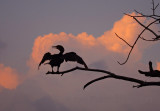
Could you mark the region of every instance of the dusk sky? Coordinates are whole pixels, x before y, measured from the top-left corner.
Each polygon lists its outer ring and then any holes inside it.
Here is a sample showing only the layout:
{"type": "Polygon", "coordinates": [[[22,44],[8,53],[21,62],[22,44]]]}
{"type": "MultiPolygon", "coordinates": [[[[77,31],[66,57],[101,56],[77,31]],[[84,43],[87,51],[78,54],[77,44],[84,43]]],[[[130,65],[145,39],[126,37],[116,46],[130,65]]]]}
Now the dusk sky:
{"type": "MultiPolygon", "coordinates": [[[[133,88],[132,86],[137,84],[124,81],[112,79],[107,79],[93,84],[83,91],[84,85],[91,80],[104,75],[105,74],[100,73],[80,71],[76,71],[68,73],[63,76],[57,75],[46,75],[47,70],[51,70],[50,66],[42,65],[38,71],[37,69],[39,63],[46,52],[57,53],[57,49],[52,49],[51,46],[60,44],[64,46],[65,52],[74,51],[84,59],[89,68],[103,69],[120,75],[137,78],[148,81],[159,80],[145,77],[139,74],[137,70],[148,70],[148,62],[151,60],[155,69],[160,69],[160,59],[159,42],[148,42],[140,40],[134,49],[128,62],[124,65],[118,65],[117,61],[123,62],[126,58],[130,48],[121,40],[116,37],[114,33],[117,33],[131,44],[134,42],[137,36],[143,30],[144,29],[131,18],[123,14],[126,13],[135,15],[134,10],[135,9],[146,14],[152,14],[152,7],[151,0],[24,0],[0,0],[0,72],[0,111],[152,111],[159,111],[160,91],[160,87],[155,87],[133,88]]],[[[84,67],[77,63],[64,62],[60,68],[60,72],[77,66],[84,67]]],[[[150,32],[145,32],[142,37],[150,38],[154,37],[150,32]]],[[[160,25],[156,25],[151,28],[156,32],[160,31],[160,25]]],[[[149,24],[150,20],[146,20],[141,18],[140,21],[145,24],[149,24]]],[[[158,7],[156,13],[160,16],[160,7],[158,7]]],[[[160,1],[158,0],[154,0],[156,4],[160,1]]]]}

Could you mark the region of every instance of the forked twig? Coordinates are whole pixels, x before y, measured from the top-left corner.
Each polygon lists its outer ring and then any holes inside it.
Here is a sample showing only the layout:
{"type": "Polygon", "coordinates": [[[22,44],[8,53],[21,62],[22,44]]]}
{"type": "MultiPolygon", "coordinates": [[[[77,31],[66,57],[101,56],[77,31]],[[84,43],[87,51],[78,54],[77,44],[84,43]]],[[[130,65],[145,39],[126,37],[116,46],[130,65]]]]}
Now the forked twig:
{"type": "Polygon", "coordinates": [[[123,13],[126,15],[133,18],[136,22],[144,28],[140,33],[133,44],[134,45],[131,45],[125,40],[116,33],[115,32],[116,37],[117,37],[127,44],[131,49],[130,50],[125,61],[121,63],[118,61],[117,62],[121,65],[123,65],[128,61],[132,51],[137,43],[140,37],[142,40],[149,41],[156,41],[160,40],[160,34],[159,36],[156,32],[149,28],[149,27],[157,22],[160,22],[160,16],[156,15],[155,16],[155,12],[156,8],[160,5],[159,4],[155,6],[157,7],[154,6],[154,1],[152,0],[153,7],[152,10],[153,10],[153,14],[151,15],[144,15],[144,14],[139,12],[135,10],[136,13],[141,14],[137,16],[138,15],[134,16],[129,14],[123,13]],[[137,19],[138,17],[151,18],[154,20],[155,21],[153,21],[146,26],[137,19]],[[149,40],[146,39],[140,36],[147,30],[152,33],[152,34],[156,37],[149,40]]]}

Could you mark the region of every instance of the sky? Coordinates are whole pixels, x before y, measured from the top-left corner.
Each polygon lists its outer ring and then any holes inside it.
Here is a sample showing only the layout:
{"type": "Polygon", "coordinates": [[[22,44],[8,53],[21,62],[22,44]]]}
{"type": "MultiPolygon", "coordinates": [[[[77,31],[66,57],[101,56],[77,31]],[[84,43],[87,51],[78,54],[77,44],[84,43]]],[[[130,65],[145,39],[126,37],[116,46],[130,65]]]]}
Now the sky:
{"type": "MultiPolygon", "coordinates": [[[[151,14],[151,0],[70,0],[13,0],[0,0],[0,72],[0,111],[49,111],[98,111],[96,110],[105,111],[107,110],[112,111],[143,111],[160,110],[159,105],[160,96],[159,95],[160,91],[159,87],[155,87],[133,88],[134,83],[112,79],[107,79],[96,83],[83,90],[84,85],[91,80],[104,75],[105,74],[94,72],[76,71],[68,73],[63,76],[57,75],[46,75],[47,70],[51,70],[50,66],[42,65],[38,71],[37,68],[39,63],[46,52],[58,53],[58,51],[50,47],[59,44],[64,46],[66,52],[73,51],[83,58],[89,68],[103,69],[120,75],[137,78],[148,81],[159,80],[156,78],[152,79],[139,74],[137,70],[148,70],[148,62],[151,60],[155,69],[160,69],[160,62],[159,58],[160,54],[159,50],[160,44],[157,42],[148,42],[140,40],[134,49],[128,62],[122,66],[117,63],[117,61],[123,62],[127,56],[128,52],[130,48],[122,41],[115,36],[115,33],[117,33],[131,44],[135,41],[136,37],[143,28],[131,18],[123,14],[126,13],[135,15],[134,10],[135,9],[146,14],[151,14]]],[[[76,63],[71,63],[67,62],[62,64],[60,68],[61,71],[69,69],[77,66],[84,67],[76,63]]],[[[151,38],[154,36],[150,33],[146,32],[142,35],[147,38],[151,38]]],[[[156,25],[151,28],[156,31],[160,30],[160,25],[156,25]]],[[[146,20],[141,18],[140,21],[145,24],[149,24],[150,20],[146,20]]],[[[158,7],[156,13],[160,15],[159,11],[160,7],[158,7]]],[[[154,0],[156,4],[160,1],[154,0]]]]}

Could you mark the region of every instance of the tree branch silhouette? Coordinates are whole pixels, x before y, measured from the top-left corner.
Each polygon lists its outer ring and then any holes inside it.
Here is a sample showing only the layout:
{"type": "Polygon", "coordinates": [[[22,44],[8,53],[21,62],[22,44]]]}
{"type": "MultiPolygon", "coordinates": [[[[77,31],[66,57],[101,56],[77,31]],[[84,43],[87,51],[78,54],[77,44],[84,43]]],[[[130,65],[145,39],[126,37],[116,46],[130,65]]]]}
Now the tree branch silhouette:
{"type": "Polygon", "coordinates": [[[148,15],[146,15],[135,10],[134,11],[138,14],[140,15],[134,15],[136,16],[124,13],[126,15],[133,18],[138,24],[144,28],[137,37],[134,43],[132,44],[134,45],[131,45],[125,40],[116,33],[115,32],[116,37],[117,37],[127,44],[131,49],[130,50],[125,61],[121,63],[121,62],[118,61],[118,62],[120,65],[124,65],[128,61],[131,54],[133,50],[139,39],[146,41],[156,41],[160,40],[160,35],[151,29],[149,27],[155,24],[160,24],[160,20],[160,16],[155,14],[155,12],[158,6],[159,6],[159,2],[155,7],[154,0],[152,0],[152,6],[153,4],[152,12],[153,10],[152,14],[148,15]],[[146,39],[143,37],[141,37],[142,35],[145,31],[150,31],[148,32],[152,33],[155,37],[156,38],[146,39]],[[140,18],[153,19],[153,21],[151,22],[146,26],[137,19],[140,18]],[[159,22],[159,23],[155,23],[158,22],[159,22]]]}
{"type": "MultiPolygon", "coordinates": [[[[70,72],[72,72],[78,70],[88,71],[93,72],[98,72],[106,74],[106,76],[104,76],[97,78],[93,80],[92,80],[86,84],[84,85],[83,89],[84,89],[90,85],[98,81],[103,80],[108,78],[112,78],[121,80],[131,82],[137,83],[139,85],[135,85],[132,87],[136,87],[138,88],[146,86],[160,86],[160,82],[154,81],[147,81],[149,82],[142,80],[140,80],[135,78],[124,76],[119,75],[111,72],[109,71],[98,69],[94,69],[88,68],[88,69],[80,67],[75,67],[73,68],[65,71],[59,72],[51,72],[49,71],[45,74],[63,74],[61,75],[66,74],[70,72]]],[[[147,72],[150,77],[160,77],[160,70],[158,74],[157,72],[157,76],[153,75],[153,76],[151,75],[155,73],[151,72],[147,72]]]]}
{"type": "MultiPolygon", "coordinates": [[[[116,37],[118,37],[120,39],[127,45],[131,48],[129,52],[125,61],[121,63],[118,61],[119,64],[122,65],[126,63],[128,61],[131,54],[135,46],[139,40],[149,41],[156,41],[160,40],[160,35],[149,27],[155,24],[160,24],[160,16],[155,13],[156,10],[159,5],[160,4],[155,5],[154,2],[154,0],[152,0],[152,6],[153,4],[152,10],[152,14],[148,15],[146,15],[142,13],[135,10],[135,12],[139,15],[134,15],[126,14],[125,12],[125,16],[126,15],[133,18],[143,29],[136,38],[133,44],[128,43],[127,40],[126,40],[121,37],[116,33],[115,32],[116,37]],[[153,33],[154,38],[147,39],[143,37],[142,38],[142,34],[146,31],[149,31],[152,35],[153,33]],[[143,24],[138,18],[142,18],[151,19],[152,21],[147,25],[143,24]]],[[[75,67],[68,70],[62,71],[60,73],[58,69],[57,72],[53,72],[53,66],[52,68],[52,72],[49,71],[45,74],[57,74],[63,76],[65,74],[67,74],[74,71],[79,70],[85,71],[94,72],[105,74],[105,76],[102,76],[98,78],[94,79],[90,81],[84,85],[83,89],[87,88],[88,86],[98,81],[99,81],[110,78],[116,79],[124,81],[136,83],[137,85],[132,86],[138,88],[139,88],[147,86],[160,86],[160,81],[149,81],[141,80],[136,78],[124,76],[109,71],[98,69],[96,69],[88,68],[86,64],[85,65],[84,64],[84,61],[83,64],[86,67],[85,68],[79,67],[75,67]]],[[[149,71],[146,71],[138,70],[138,72],[146,77],[160,77],[160,71],[158,70],[154,70],[152,66],[152,62],[150,60],[149,65],[149,71]]],[[[52,65],[51,62],[50,65],[52,65]]],[[[80,61],[79,63],[81,63],[80,61]]],[[[42,60],[43,62],[43,59],[42,60]]],[[[41,63],[40,64],[41,66],[41,63]]],[[[54,64],[53,65],[54,67],[54,64]]]]}

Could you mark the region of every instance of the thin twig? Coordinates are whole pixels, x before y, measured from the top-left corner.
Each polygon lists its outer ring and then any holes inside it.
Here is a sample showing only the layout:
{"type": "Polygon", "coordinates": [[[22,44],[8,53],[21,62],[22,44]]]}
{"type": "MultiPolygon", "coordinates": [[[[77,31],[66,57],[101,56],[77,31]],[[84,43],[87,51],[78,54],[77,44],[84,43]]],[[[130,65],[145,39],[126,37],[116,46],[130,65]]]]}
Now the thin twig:
{"type": "Polygon", "coordinates": [[[159,5],[159,2],[155,8],[155,11],[156,9],[159,5]]]}
{"type": "MultiPolygon", "coordinates": [[[[152,33],[157,37],[158,35],[152,30],[148,27],[147,27],[140,22],[139,20],[134,17],[133,17],[137,22],[138,23],[143,27],[148,30],[152,33]]],[[[158,19],[152,22],[151,21],[151,25],[156,22],[158,21],[158,19]]]]}
{"type": "Polygon", "coordinates": [[[122,38],[117,34],[115,33],[116,36],[123,41],[129,46],[132,47],[127,41],[122,38]]]}
{"type": "MultiPolygon", "coordinates": [[[[158,21],[159,20],[156,20],[152,22],[147,26],[143,26],[146,28],[142,30],[142,31],[137,38],[131,48],[131,50],[130,50],[126,59],[123,63],[121,63],[118,61],[117,61],[120,65],[124,65],[128,60],[132,51],[134,48],[134,47],[139,39],[146,29],[150,29],[148,27],[152,25],[154,23],[158,21]]],[[[128,14],[125,14],[132,17],[134,17],[128,14]]],[[[153,41],[158,41],[156,39],[153,41]]],[[[157,34],[156,36],[158,36],[157,34]]]]}
{"type": "Polygon", "coordinates": [[[84,89],[88,86],[95,82],[108,78],[109,78],[113,77],[109,75],[107,76],[100,77],[91,81],[84,85],[83,89],[84,89]]]}
{"type": "Polygon", "coordinates": [[[149,41],[156,41],[160,40],[160,34],[159,36],[156,32],[149,28],[151,25],[156,24],[158,24],[155,22],[159,22],[160,24],[160,16],[155,14],[155,11],[159,5],[159,2],[155,7],[154,0],[152,0],[152,6],[153,4],[152,8],[153,14],[149,15],[144,15],[143,13],[136,11],[138,10],[133,10],[138,14],[140,14],[135,16],[129,14],[123,13],[126,15],[131,17],[140,25],[144,28],[138,36],[135,41],[133,45],[131,45],[125,40],[119,36],[117,36],[119,35],[115,33],[117,37],[123,41],[130,47],[131,47],[131,48],[127,56],[126,60],[122,63],[121,63],[117,61],[120,65],[121,65],[125,64],[128,60],[132,51],[134,48],[136,44],[140,37],[142,40],[149,41]],[[143,31],[147,30],[152,33],[152,34],[156,37],[151,39],[153,40],[148,40],[140,36],[145,32],[143,31]],[[137,18],[140,18],[138,17],[147,18],[151,18],[155,21],[153,21],[148,25],[146,26],[140,22],[137,18]]]}
{"type": "Polygon", "coordinates": [[[153,11],[153,15],[155,15],[155,11],[154,4],[154,0],[152,0],[153,8],[151,8],[153,11]]]}
{"type": "MultiPolygon", "coordinates": [[[[152,33],[157,37],[158,35],[152,30],[148,27],[147,27],[140,22],[136,17],[137,16],[128,15],[130,14],[124,14],[127,15],[133,18],[134,20],[135,18],[135,21],[143,27],[148,30],[152,33]]],[[[154,20],[156,21],[151,22],[151,25],[156,22],[160,20],[158,19],[154,20]]]]}
{"type": "Polygon", "coordinates": [[[153,40],[146,39],[142,37],[140,37],[142,40],[147,41],[154,41],[152,42],[156,41],[158,40],[152,39],[153,40]]]}
{"type": "MultiPolygon", "coordinates": [[[[137,11],[137,10],[133,10],[138,14],[139,14],[141,15],[137,15],[133,17],[142,17],[145,18],[143,17],[149,18],[158,19],[160,16],[156,15],[145,15],[142,13],[137,11]]],[[[126,14],[126,13],[125,12],[125,14],[126,14]]]]}

